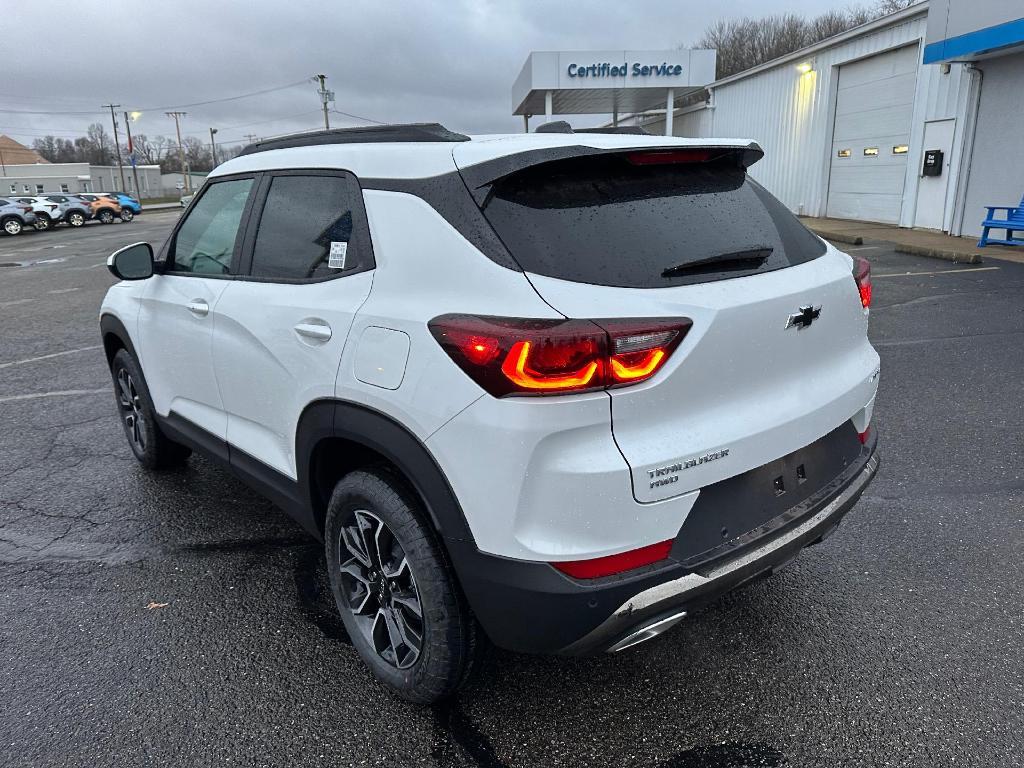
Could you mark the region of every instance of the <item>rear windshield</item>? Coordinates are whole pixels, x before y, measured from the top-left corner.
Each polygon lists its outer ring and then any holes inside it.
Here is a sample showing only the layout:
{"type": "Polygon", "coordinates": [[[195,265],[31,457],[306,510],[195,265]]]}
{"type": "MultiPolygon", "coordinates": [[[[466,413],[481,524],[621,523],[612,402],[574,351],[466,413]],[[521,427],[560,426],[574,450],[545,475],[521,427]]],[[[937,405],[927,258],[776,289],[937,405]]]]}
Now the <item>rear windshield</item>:
{"type": "Polygon", "coordinates": [[[635,164],[627,156],[616,154],[573,158],[535,165],[496,182],[483,207],[484,215],[524,270],[564,280],[609,286],[651,288],[690,284],[772,271],[808,261],[822,255],[827,247],[780,203],[729,159],[703,163],[635,164]]]}

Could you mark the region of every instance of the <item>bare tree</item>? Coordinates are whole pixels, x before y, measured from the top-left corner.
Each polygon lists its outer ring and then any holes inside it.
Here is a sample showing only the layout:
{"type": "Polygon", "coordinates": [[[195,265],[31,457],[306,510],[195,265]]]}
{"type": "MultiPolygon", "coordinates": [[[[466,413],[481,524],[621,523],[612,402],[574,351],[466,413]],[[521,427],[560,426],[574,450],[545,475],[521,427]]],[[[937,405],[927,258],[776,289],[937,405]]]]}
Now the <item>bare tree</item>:
{"type": "Polygon", "coordinates": [[[870,7],[854,6],[846,10],[832,10],[808,19],[791,14],[773,15],[757,18],[748,17],[718,21],[709,26],[693,47],[715,49],[717,53],[717,78],[725,77],[780,57],[833,36],[871,20],[906,8],[922,0],[876,0],[870,7]]]}

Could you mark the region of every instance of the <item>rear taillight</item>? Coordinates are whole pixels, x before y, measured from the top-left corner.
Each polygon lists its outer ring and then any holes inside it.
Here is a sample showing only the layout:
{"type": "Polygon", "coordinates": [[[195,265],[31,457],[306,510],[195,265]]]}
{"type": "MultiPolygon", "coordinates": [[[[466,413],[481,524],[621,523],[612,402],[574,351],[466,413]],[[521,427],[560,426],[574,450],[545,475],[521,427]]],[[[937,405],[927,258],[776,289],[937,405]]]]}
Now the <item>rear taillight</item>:
{"type": "Polygon", "coordinates": [[[714,153],[710,150],[704,149],[682,149],[680,150],[671,150],[632,152],[626,155],[628,161],[634,165],[653,165],[687,163],[705,163],[722,152],[714,153]]]}
{"type": "Polygon", "coordinates": [[[429,327],[436,340],[462,370],[488,392],[497,397],[512,395],[547,395],[591,391],[634,384],[649,379],[660,369],[692,325],[689,319],[654,320],[646,319],[572,320],[546,320],[446,314],[431,321],[429,327]]]}
{"type": "Polygon", "coordinates": [[[859,442],[863,445],[866,444],[870,436],[870,425],[863,432],[859,432],[858,435],[859,442]]]}
{"type": "Polygon", "coordinates": [[[871,269],[870,263],[862,257],[854,257],[853,276],[857,285],[861,301],[862,307],[866,309],[870,307],[872,299],[872,292],[871,269]]]}
{"type": "Polygon", "coordinates": [[[48,205],[47,207],[48,207],[51,211],[59,209],[57,205],[48,205]]]}
{"type": "Polygon", "coordinates": [[[576,579],[590,579],[608,576],[660,562],[668,558],[673,544],[672,539],[619,554],[586,560],[554,562],[550,563],[554,568],[576,579]]]}
{"type": "Polygon", "coordinates": [[[22,206],[22,208],[23,212],[28,213],[32,213],[32,207],[30,206],[22,206]]]}

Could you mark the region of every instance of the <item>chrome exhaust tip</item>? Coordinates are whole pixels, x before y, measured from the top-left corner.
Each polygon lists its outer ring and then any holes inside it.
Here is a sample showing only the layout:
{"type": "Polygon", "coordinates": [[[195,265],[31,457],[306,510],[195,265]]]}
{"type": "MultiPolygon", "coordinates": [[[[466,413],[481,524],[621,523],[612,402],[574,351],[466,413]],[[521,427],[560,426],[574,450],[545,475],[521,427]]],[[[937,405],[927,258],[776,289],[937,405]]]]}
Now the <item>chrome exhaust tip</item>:
{"type": "Polygon", "coordinates": [[[634,631],[610,647],[607,652],[616,653],[639,644],[656,637],[673,627],[688,615],[686,611],[681,611],[667,617],[657,620],[634,631]]]}

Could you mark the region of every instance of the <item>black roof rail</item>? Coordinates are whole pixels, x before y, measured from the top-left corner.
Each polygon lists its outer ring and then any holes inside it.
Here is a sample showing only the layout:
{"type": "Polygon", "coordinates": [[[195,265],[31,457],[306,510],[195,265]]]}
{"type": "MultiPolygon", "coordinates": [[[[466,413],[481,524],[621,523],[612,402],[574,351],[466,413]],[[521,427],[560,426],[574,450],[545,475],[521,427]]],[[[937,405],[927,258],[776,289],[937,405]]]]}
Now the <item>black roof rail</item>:
{"type": "Polygon", "coordinates": [[[239,156],[277,149],[336,144],[401,142],[461,142],[470,140],[469,136],[451,131],[438,123],[416,123],[333,129],[294,134],[255,142],[247,146],[240,152],[239,156]]]}
{"type": "Polygon", "coordinates": [[[641,126],[616,126],[614,127],[605,127],[578,129],[574,129],[574,133],[609,134],[632,135],[653,135],[641,126]]]}
{"type": "Polygon", "coordinates": [[[534,129],[534,133],[568,133],[570,134],[574,132],[570,124],[565,121],[553,121],[539,125],[534,129]]]}

